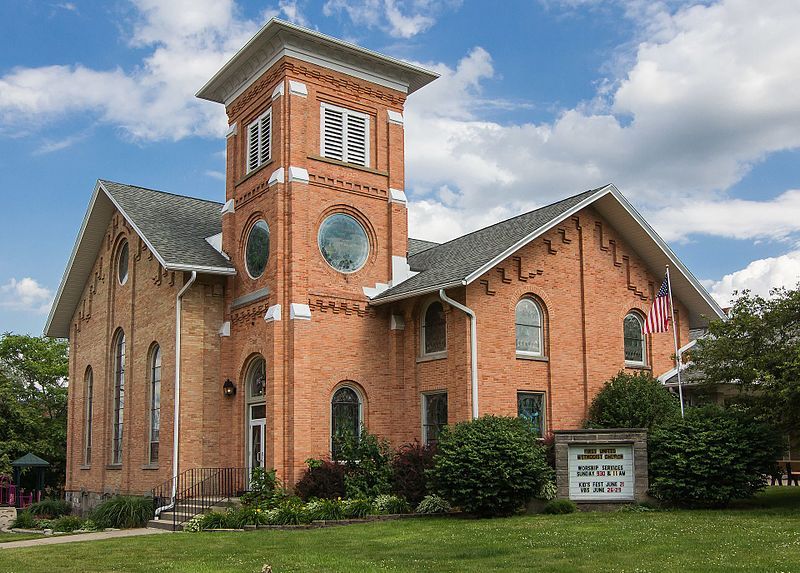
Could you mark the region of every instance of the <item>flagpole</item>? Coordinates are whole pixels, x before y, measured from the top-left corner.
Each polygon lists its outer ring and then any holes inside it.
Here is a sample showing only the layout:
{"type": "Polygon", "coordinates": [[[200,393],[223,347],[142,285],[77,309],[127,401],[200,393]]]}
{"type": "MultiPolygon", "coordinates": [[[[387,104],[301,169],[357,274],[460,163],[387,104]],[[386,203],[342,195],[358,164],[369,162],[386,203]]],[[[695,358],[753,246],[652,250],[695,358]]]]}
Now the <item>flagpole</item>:
{"type": "Polygon", "coordinates": [[[684,403],[682,387],[681,372],[681,360],[679,352],[677,329],[675,319],[674,307],[669,269],[669,265],[666,265],[666,275],[668,286],[669,295],[672,326],[674,343],[676,367],[681,413],[682,419],[684,416],[684,403]]]}

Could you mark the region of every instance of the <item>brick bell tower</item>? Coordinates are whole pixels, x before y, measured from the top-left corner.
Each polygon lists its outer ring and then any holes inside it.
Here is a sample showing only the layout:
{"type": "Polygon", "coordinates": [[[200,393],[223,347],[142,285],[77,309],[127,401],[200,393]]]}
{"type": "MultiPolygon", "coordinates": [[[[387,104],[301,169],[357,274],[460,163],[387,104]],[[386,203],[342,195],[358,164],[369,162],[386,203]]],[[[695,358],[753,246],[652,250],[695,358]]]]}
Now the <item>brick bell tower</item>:
{"type": "Polygon", "coordinates": [[[228,115],[226,192],[221,247],[238,271],[226,284],[225,322],[221,329],[220,380],[233,380],[238,392],[219,407],[219,425],[229,432],[229,439],[220,438],[220,457],[224,465],[274,468],[287,485],[294,484],[306,459],[330,456],[333,435],[356,418],[370,431],[391,438],[403,424],[395,407],[402,386],[401,333],[386,314],[368,306],[369,296],[407,277],[407,212],[404,188],[404,147],[403,106],[407,96],[438,77],[432,72],[273,18],[196,94],[201,98],[224,104],[228,115]]]}

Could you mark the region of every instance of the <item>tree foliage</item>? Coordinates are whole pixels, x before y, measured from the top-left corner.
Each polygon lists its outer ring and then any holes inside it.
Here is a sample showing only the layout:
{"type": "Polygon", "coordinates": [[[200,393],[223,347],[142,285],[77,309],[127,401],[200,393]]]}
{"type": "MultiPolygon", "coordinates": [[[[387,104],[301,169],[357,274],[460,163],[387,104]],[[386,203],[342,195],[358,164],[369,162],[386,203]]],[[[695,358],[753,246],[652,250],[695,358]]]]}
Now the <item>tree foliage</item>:
{"type": "Polygon", "coordinates": [[[66,449],[68,347],[66,341],[7,333],[0,336],[0,473],[11,473],[10,462],[30,451],[51,463],[49,481],[63,484],[65,471],[66,449]]]}
{"type": "Polygon", "coordinates": [[[620,371],[616,376],[606,383],[593,400],[588,413],[587,426],[597,428],[651,428],[680,414],[680,405],[677,399],[657,380],[647,373],[628,374],[620,371]]]}
{"type": "Polygon", "coordinates": [[[758,417],[776,422],[786,431],[800,426],[800,289],[791,290],[773,289],[770,297],[766,298],[744,291],[735,301],[726,321],[713,321],[709,327],[709,336],[700,339],[692,353],[693,367],[702,372],[705,384],[736,383],[741,385],[743,397],[758,417]]]}

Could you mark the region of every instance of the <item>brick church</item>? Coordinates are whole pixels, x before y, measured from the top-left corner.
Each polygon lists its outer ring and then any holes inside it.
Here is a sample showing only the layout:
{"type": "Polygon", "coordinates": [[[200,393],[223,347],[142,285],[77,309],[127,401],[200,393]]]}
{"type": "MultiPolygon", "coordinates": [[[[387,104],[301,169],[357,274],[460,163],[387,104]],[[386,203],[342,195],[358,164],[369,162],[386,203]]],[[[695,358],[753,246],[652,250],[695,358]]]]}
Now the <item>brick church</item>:
{"type": "Polygon", "coordinates": [[[287,486],[298,480],[307,458],[331,457],[339,436],[358,433],[361,426],[397,445],[415,440],[432,443],[443,426],[488,413],[529,417],[540,433],[581,426],[593,394],[621,369],[662,375],[674,366],[672,335],[643,336],[643,320],[668,264],[671,268],[679,344],[723,311],[614,185],[598,187],[441,244],[409,238],[404,180],[404,102],[438,76],[430,71],[279,20],[271,20],[196,94],[224,105],[229,119],[225,202],[218,203],[105,180],[98,180],[46,325],[46,335],[70,339],[67,488],[69,499],[85,507],[111,492],[144,494],[189,468],[274,468],[287,486]]]}

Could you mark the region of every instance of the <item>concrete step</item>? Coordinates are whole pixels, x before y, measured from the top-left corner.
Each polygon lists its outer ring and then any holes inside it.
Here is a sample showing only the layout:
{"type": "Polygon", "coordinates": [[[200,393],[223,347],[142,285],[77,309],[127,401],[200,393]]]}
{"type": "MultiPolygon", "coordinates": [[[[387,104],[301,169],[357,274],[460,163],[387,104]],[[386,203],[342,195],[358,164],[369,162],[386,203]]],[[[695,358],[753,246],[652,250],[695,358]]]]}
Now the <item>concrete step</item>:
{"type": "Polygon", "coordinates": [[[173,529],[173,524],[172,520],[156,520],[155,519],[148,521],[147,528],[153,528],[165,530],[170,531],[181,531],[183,528],[182,524],[177,524],[173,529]]]}

